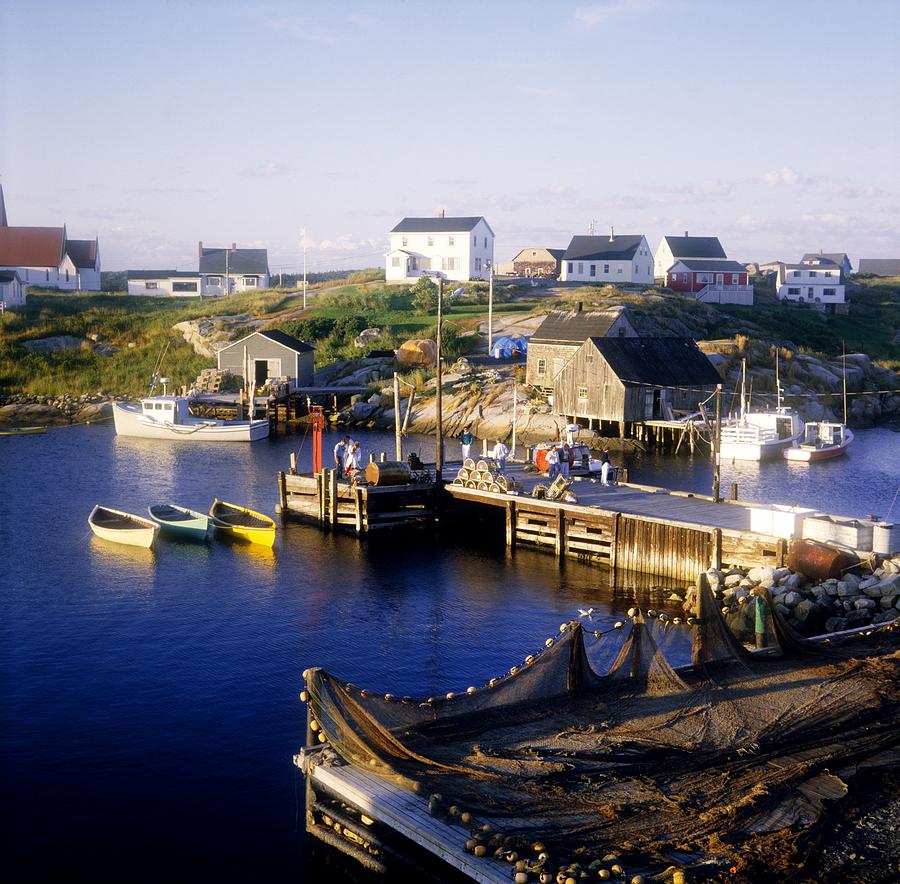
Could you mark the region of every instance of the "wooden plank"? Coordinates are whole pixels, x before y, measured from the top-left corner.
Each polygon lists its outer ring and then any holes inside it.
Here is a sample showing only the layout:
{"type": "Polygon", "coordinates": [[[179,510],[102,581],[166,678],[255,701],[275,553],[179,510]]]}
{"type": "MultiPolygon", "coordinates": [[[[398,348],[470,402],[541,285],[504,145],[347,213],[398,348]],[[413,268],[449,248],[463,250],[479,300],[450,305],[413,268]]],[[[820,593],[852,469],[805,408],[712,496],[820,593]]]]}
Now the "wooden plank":
{"type": "Polygon", "coordinates": [[[566,543],[565,538],[565,530],[566,526],[565,517],[565,513],[561,508],[557,512],[555,539],[555,550],[558,558],[562,556],[565,552],[566,543]]]}
{"type": "Polygon", "coordinates": [[[355,495],[355,524],[356,532],[359,536],[363,533],[364,517],[362,491],[357,487],[355,495]]]}
{"type": "Polygon", "coordinates": [[[328,497],[330,505],[330,521],[333,526],[337,521],[337,498],[338,492],[337,473],[335,469],[331,469],[328,474],[328,497]]]}
{"type": "Polygon", "coordinates": [[[517,518],[516,511],[516,503],[513,499],[506,502],[506,545],[511,548],[515,547],[516,539],[516,522],[517,518]]]}
{"type": "Polygon", "coordinates": [[[510,866],[491,858],[477,858],[465,852],[464,845],[466,834],[461,828],[454,828],[429,816],[422,798],[349,766],[324,768],[317,766],[312,770],[312,780],[319,783],[368,816],[382,823],[428,851],[475,881],[485,884],[510,884],[510,866]]]}

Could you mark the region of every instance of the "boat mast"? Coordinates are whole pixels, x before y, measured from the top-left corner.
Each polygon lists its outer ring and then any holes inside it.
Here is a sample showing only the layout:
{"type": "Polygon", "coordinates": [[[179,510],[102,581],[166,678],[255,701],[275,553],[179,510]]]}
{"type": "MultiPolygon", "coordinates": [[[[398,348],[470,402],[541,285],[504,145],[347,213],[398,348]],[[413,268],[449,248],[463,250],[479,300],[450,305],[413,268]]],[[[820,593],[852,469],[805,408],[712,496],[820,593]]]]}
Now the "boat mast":
{"type": "Polygon", "coordinates": [[[847,421],[847,396],[846,373],[846,350],[845,341],[842,340],[842,375],[843,397],[843,422],[846,427],[847,421]]]}
{"type": "Polygon", "coordinates": [[[780,363],[779,356],[779,352],[776,346],[776,364],[775,369],[776,391],[776,411],[781,411],[781,392],[779,372],[779,367],[780,363]]]}
{"type": "Polygon", "coordinates": [[[746,410],[746,360],[745,357],[742,361],[741,395],[741,408],[740,419],[742,424],[744,423],[746,410]]]}

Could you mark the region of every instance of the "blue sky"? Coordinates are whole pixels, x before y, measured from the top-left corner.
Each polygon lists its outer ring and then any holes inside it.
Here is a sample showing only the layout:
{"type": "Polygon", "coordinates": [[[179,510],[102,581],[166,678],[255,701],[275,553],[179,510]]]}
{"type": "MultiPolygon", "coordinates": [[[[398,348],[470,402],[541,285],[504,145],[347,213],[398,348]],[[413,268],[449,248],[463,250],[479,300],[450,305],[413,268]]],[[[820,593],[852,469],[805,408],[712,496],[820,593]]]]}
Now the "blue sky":
{"type": "Polygon", "coordinates": [[[900,1],[618,0],[591,2],[245,2],[185,2],[4,0],[0,7],[0,174],[11,224],[67,224],[70,236],[100,236],[104,269],[195,267],[197,242],[268,247],[272,269],[296,270],[301,263],[300,231],[305,228],[310,269],[381,264],[389,230],[403,215],[485,215],[495,231],[497,260],[506,260],[524,245],[563,246],[595,220],[600,230],[646,234],[653,248],[665,233],[718,234],[731,257],[748,260],[797,259],[805,250],[846,251],[853,257],[900,257],[900,1]]]}

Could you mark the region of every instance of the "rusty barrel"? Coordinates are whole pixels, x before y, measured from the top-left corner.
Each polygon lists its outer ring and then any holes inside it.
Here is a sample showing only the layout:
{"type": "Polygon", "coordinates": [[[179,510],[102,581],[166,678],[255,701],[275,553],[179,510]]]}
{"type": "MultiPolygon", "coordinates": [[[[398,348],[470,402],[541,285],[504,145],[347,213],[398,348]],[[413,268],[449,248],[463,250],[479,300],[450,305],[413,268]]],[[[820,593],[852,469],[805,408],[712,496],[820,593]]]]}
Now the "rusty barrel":
{"type": "Polygon", "coordinates": [[[814,541],[800,540],[792,543],[788,552],[787,566],[793,570],[799,572],[812,579],[819,580],[831,578],[838,578],[847,570],[857,565],[859,561],[855,554],[814,541]]]}
{"type": "Polygon", "coordinates": [[[365,471],[365,478],[370,485],[377,486],[403,485],[411,483],[411,471],[409,466],[405,463],[397,461],[385,461],[383,462],[372,462],[367,465],[365,471]]]}

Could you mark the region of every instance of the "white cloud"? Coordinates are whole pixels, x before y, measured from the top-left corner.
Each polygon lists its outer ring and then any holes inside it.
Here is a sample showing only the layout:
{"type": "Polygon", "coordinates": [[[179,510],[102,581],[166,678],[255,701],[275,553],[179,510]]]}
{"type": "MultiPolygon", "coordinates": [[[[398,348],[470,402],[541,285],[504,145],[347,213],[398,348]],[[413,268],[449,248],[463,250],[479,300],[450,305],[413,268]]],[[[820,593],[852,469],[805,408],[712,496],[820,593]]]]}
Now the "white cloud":
{"type": "Polygon", "coordinates": [[[285,175],[290,171],[286,164],[277,161],[269,160],[254,166],[246,168],[241,171],[242,175],[250,177],[260,177],[265,178],[280,177],[285,175]]]}
{"type": "Polygon", "coordinates": [[[803,180],[799,174],[794,169],[787,167],[783,167],[778,169],[774,169],[767,172],[762,176],[762,181],[768,185],[773,187],[782,185],[791,186],[797,185],[803,180]]]}
{"type": "Polygon", "coordinates": [[[806,223],[819,225],[820,227],[837,228],[845,228],[850,226],[851,220],[848,216],[841,214],[829,212],[816,214],[812,213],[803,214],[800,219],[806,223]]]}
{"type": "Polygon", "coordinates": [[[602,0],[590,5],[576,7],[574,14],[575,22],[580,26],[589,30],[597,27],[615,18],[646,11],[657,5],[657,0],[602,0]]]}

